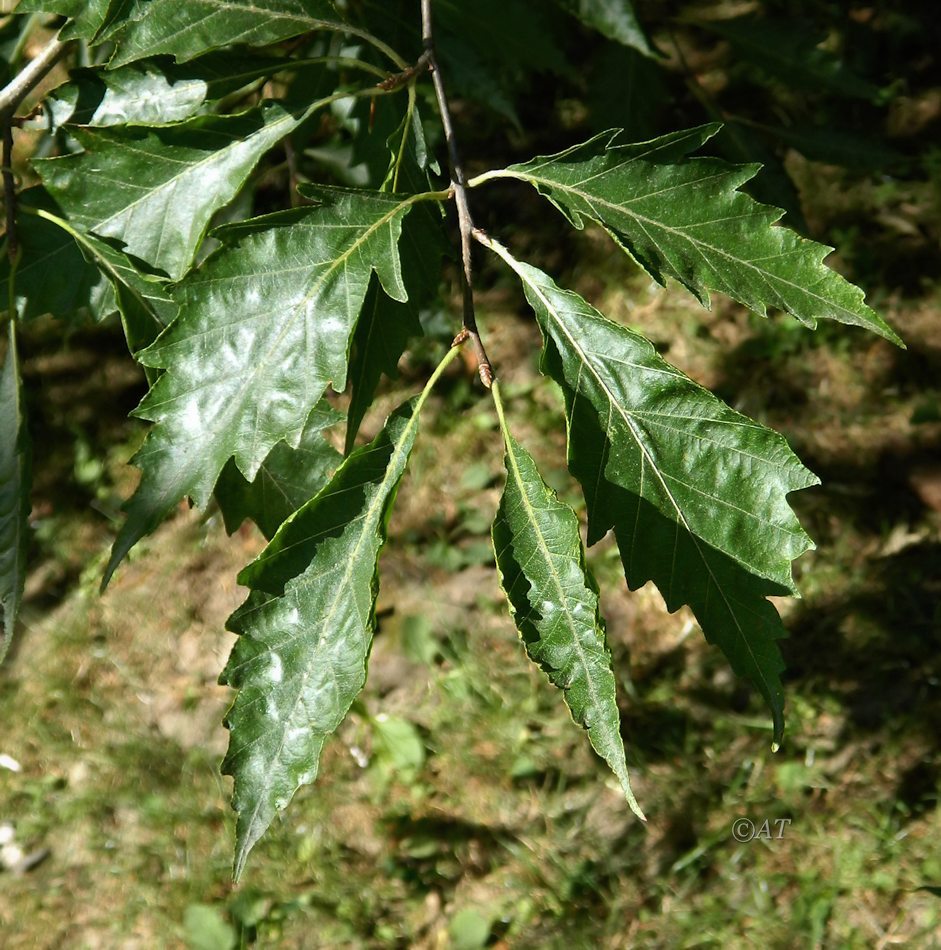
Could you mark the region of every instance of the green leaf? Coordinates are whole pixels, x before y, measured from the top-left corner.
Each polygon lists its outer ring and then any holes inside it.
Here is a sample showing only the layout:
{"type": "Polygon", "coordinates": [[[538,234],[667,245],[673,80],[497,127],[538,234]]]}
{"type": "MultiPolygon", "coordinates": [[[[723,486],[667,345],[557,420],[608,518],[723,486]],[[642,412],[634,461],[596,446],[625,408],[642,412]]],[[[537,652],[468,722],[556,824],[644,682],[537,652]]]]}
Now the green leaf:
{"type": "Polygon", "coordinates": [[[264,46],[304,33],[320,29],[342,30],[346,28],[330,0],[268,0],[260,6],[238,0],[188,0],[185,4],[175,0],[128,0],[119,25],[113,25],[107,34],[116,46],[110,65],[114,67],[161,54],[173,55],[179,63],[234,43],[256,46],[264,46]]]}
{"type": "Polygon", "coordinates": [[[158,423],[134,460],[142,470],[140,487],[128,506],[128,518],[115,543],[105,581],[136,540],[155,528],[183,496],[191,496],[199,507],[205,506],[223,467],[232,456],[244,477],[253,481],[268,453],[282,440],[296,448],[311,411],[331,383],[338,392],[345,387],[351,335],[374,270],[388,294],[399,301],[406,298],[397,249],[403,217],[420,197],[308,186],[304,193],[322,204],[281,212],[225,228],[214,233],[228,243],[179,285],[175,294],[182,315],[139,359],[146,366],[167,369],[142,402],[135,414],[158,423]]]}
{"type": "MultiPolygon", "coordinates": [[[[411,339],[422,334],[417,298],[411,290],[405,303],[396,301],[383,291],[378,280],[373,278],[353,337],[349,370],[351,386],[351,399],[348,411],[345,452],[352,451],[360,425],[373,401],[380,380],[383,375],[394,379],[398,371],[398,364],[411,339]]],[[[403,242],[403,276],[413,273],[406,263],[403,242]]],[[[407,224],[403,229],[403,234],[409,230],[407,224]]]]}
{"type": "Polygon", "coordinates": [[[811,328],[822,318],[865,327],[902,346],[901,341],[888,325],[864,303],[862,291],[822,264],[830,249],[775,224],[782,212],[757,202],[736,189],[756,174],[756,166],[733,166],[712,158],[683,159],[718,131],[719,125],[708,125],[634,145],[613,145],[618,132],[606,132],[560,153],[479,176],[472,184],[510,176],[530,183],[562,211],[575,227],[582,228],[586,219],[597,222],[661,285],[669,277],[679,281],[708,307],[710,291],[720,291],[762,316],[771,307],[783,309],[811,328]]]}
{"type": "Polygon", "coordinates": [[[467,44],[492,71],[512,77],[526,71],[566,73],[570,68],[560,45],[563,36],[554,23],[553,10],[549,8],[542,10],[538,18],[534,17],[531,4],[525,0],[477,0],[472,4],[451,0],[436,0],[434,11],[437,43],[446,60],[455,48],[467,44]]]}
{"type": "Polygon", "coordinates": [[[231,534],[247,519],[254,521],[267,538],[271,538],[284,521],[322,489],[343,458],[325,439],[322,432],[343,420],[342,414],[332,409],[323,399],[309,417],[297,447],[293,449],[284,442],[278,443],[263,462],[252,482],[246,481],[231,458],[223,469],[215,490],[227,531],[231,534]]]}
{"type": "Polygon", "coordinates": [[[175,318],[178,308],[166,289],[166,282],[154,275],[144,273],[133,264],[126,254],[106,242],[92,235],[75,232],[77,241],[96,262],[113,286],[129,349],[133,355],[153,343],[156,338],[175,318]]]}
{"type": "Polygon", "coordinates": [[[166,282],[157,276],[143,272],[119,249],[92,234],[85,234],[72,227],[67,221],[40,208],[36,215],[54,225],[71,237],[87,259],[94,263],[111,283],[130,351],[135,353],[152,343],[176,315],[178,308],[166,289],[166,282]]]}
{"type": "Polygon", "coordinates": [[[24,589],[28,540],[28,520],[30,512],[31,454],[25,415],[15,333],[15,322],[11,319],[8,324],[8,344],[6,356],[0,374],[0,612],[3,618],[3,628],[0,637],[0,663],[9,649],[24,589]]]}
{"type": "Polygon", "coordinates": [[[249,852],[300,785],[314,782],[324,741],[339,726],[365,682],[367,659],[375,626],[375,602],[378,590],[377,565],[392,504],[414,443],[420,403],[412,399],[396,411],[373,442],[350,455],[327,486],[281,527],[267,548],[238,578],[253,590],[246,602],[229,620],[228,628],[240,636],[220,680],[239,691],[225,722],[232,735],[222,771],[234,777],[233,805],[237,813],[235,877],[239,878],[249,852]]]}
{"type": "Polygon", "coordinates": [[[792,147],[811,160],[871,172],[882,171],[905,162],[906,157],[883,140],[831,125],[811,125],[795,124],[790,126],[759,126],[761,130],[770,136],[792,147]]]}
{"type": "Polygon", "coordinates": [[[473,908],[463,908],[455,914],[448,925],[449,946],[454,950],[480,950],[487,946],[493,927],[493,918],[485,915],[480,910],[473,908]]]}
{"type": "Polygon", "coordinates": [[[737,61],[748,63],[767,76],[781,83],[788,89],[802,88],[812,92],[824,92],[838,96],[871,100],[880,93],[879,87],[861,78],[850,70],[840,57],[820,46],[827,38],[826,33],[817,30],[806,17],[775,18],[747,15],[733,19],[696,21],[697,25],[729,41],[737,61]]]}
{"type": "Polygon", "coordinates": [[[43,102],[47,117],[43,124],[56,129],[66,124],[101,127],[130,124],[153,126],[180,122],[208,111],[209,104],[259,78],[284,68],[285,60],[271,57],[220,54],[209,55],[192,64],[176,65],[158,61],[130,65],[116,69],[93,68],[73,70],[69,83],[56,88],[43,102]]]}
{"type": "Polygon", "coordinates": [[[227,921],[221,910],[211,905],[201,904],[191,904],[184,910],[183,926],[187,950],[234,950],[239,944],[235,930],[227,921]]]}
{"type": "Polygon", "coordinates": [[[790,562],[813,546],[787,503],[787,493],[819,483],[815,476],[800,464],[782,436],[737,413],[658,356],[649,340],[608,320],[575,293],[558,288],[546,274],[515,259],[494,241],[490,244],[518,275],[544,335],[543,371],[561,385],[567,406],[569,467],[582,484],[588,508],[590,545],[614,527],[629,584],[634,587],[653,577],[670,610],[689,602],[708,639],[722,647],[736,671],[750,679],[768,700],[774,714],[776,742],[783,727],[783,702],[780,680],[781,659],[774,641],[784,633],[764,595],[795,592],[790,562]]]}
{"type": "MultiPolygon", "coordinates": [[[[99,319],[114,311],[114,296],[108,283],[93,264],[89,262],[72,236],[51,221],[27,210],[38,210],[62,214],[61,210],[43,188],[35,187],[23,192],[19,197],[19,206],[22,211],[17,220],[17,235],[20,248],[20,258],[15,277],[16,308],[21,319],[28,320],[47,314],[71,323],[78,323],[84,315],[90,313],[99,319]]],[[[6,309],[9,296],[10,265],[6,253],[0,256],[0,309],[6,309]]]]}
{"type": "MultiPolygon", "coordinates": [[[[632,792],[620,730],[620,721],[610,654],[606,646],[604,624],[599,611],[597,586],[586,565],[576,514],[560,501],[540,476],[533,459],[507,431],[501,408],[505,445],[506,485],[493,526],[492,537],[500,579],[527,653],[562,691],[575,722],[587,730],[591,745],[615,773],[631,809],[645,821],[632,792]]],[[[499,400],[499,388],[496,383],[495,399],[499,400]]]]}
{"type": "Polygon", "coordinates": [[[61,40],[80,39],[90,41],[94,39],[107,19],[112,0],[21,0],[16,9],[17,14],[40,12],[52,13],[71,18],[60,32],[59,36],[61,40]]]}
{"type": "MultiPolygon", "coordinates": [[[[433,301],[439,290],[442,258],[448,251],[440,210],[430,204],[417,207],[404,222],[399,248],[407,301],[396,301],[383,291],[377,280],[373,280],[354,334],[350,363],[351,399],[348,411],[346,451],[351,451],[362,420],[371,404],[381,377],[395,378],[399,362],[411,339],[422,334],[419,312],[433,301]]],[[[410,118],[406,115],[404,122],[410,122],[398,182],[389,181],[414,194],[429,188],[428,158],[420,120],[416,111],[410,118]]],[[[403,128],[388,140],[395,156],[399,150],[403,128]]]]}
{"type": "Polygon", "coordinates": [[[656,55],[656,50],[652,46],[640,26],[630,0],[556,0],[562,7],[591,27],[609,38],[649,56],[656,55]]]}
{"type": "Polygon", "coordinates": [[[257,109],[232,117],[202,116],[179,125],[154,129],[132,128],[73,131],[85,151],[76,155],[34,162],[46,186],[77,229],[122,241],[128,253],[177,279],[188,269],[213,214],[233,199],[260,158],[301,121],[275,103],[267,103],[257,109]]]}
{"type": "Polygon", "coordinates": [[[668,76],[658,61],[625,46],[607,44],[587,62],[585,103],[590,112],[590,128],[595,131],[619,126],[635,141],[650,138],[662,125],[664,116],[671,105],[673,94],[667,85],[668,76]]]}
{"type": "Polygon", "coordinates": [[[370,765],[375,768],[383,779],[388,778],[397,773],[404,782],[412,782],[425,761],[425,748],[418,730],[413,723],[403,718],[380,713],[371,721],[373,742],[373,756],[370,765]]]}
{"type": "Polygon", "coordinates": [[[527,0],[475,0],[474,4],[454,0],[434,0],[435,39],[438,59],[450,89],[462,98],[470,99],[508,119],[520,128],[516,105],[519,97],[525,94],[535,73],[574,74],[561,48],[565,38],[565,17],[551,4],[541,3],[538,17],[534,16],[532,3],[527,0]]]}

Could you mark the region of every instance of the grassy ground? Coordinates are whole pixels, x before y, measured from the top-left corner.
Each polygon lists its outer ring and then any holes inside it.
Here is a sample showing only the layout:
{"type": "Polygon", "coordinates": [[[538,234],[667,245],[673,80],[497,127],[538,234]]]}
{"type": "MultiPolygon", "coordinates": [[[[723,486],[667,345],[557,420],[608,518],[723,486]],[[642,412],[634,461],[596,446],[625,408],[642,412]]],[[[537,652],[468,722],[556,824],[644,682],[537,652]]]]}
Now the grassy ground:
{"type": "MultiPolygon", "coordinates": [[[[772,756],[768,716],[683,611],[667,616],[654,589],[627,593],[614,550],[603,542],[593,553],[621,688],[624,736],[648,826],[637,823],[544,678],[528,668],[496,585],[487,531],[500,491],[500,454],[493,412],[460,367],[444,381],[401,492],[382,564],[379,623],[366,692],[326,751],[317,786],[300,791],[284,819],[255,851],[241,887],[229,883],[232,830],[228,781],[218,775],[227,692],[214,684],[232,642],[223,623],[242,598],[234,575],[261,547],[248,528],[226,540],[217,516],[182,511],[138,550],[102,600],[96,590],[118,506],[135,479],[124,462],[141,432],[123,418],[142,386],[109,330],[79,332],[61,355],[53,328],[35,327],[25,346],[38,447],[35,559],[18,649],[0,678],[0,751],[22,765],[18,772],[0,768],[0,823],[11,823],[23,852],[49,851],[29,873],[0,877],[0,930],[3,947],[478,947],[941,947],[938,838],[941,512],[940,333],[937,294],[881,302],[911,346],[905,354],[853,330],[828,329],[814,335],[782,321],[764,322],[726,304],[707,315],[680,294],[655,292],[593,234],[582,241],[587,266],[568,277],[612,316],[647,332],[672,360],[742,410],[784,431],[825,485],[793,499],[819,547],[797,565],[805,599],[787,604],[788,738],[772,756]],[[742,843],[731,833],[738,818],[770,833],[742,843]]],[[[560,398],[537,374],[535,332],[510,289],[498,280],[482,306],[490,350],[501,368],[513,426],[564,498],[578,502],[564,469],[560,398]]],[[[419,386],[427,368],[419,355],[384,399],[385,410],[419,386]]]]}

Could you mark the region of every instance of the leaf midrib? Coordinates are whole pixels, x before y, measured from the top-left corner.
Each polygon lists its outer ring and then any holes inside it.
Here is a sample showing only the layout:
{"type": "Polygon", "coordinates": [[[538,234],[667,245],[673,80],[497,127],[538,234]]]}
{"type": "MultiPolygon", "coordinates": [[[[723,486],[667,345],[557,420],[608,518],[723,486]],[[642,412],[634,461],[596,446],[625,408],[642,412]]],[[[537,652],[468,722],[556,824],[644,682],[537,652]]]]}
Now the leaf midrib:
{"type": "MultiPolygon", "coordinates": [[[[412,196],[398,203],[372,224],[319,274],[311,288],[292,310],[262,358],[257,361],[251,373],[233,396],[238,396],[228,400],[224,411],[216,419],[218,423],[207,430],[215,443],[220,427],[224,436],[228,432],[233,415],[243,412],[247,394],[259,374],[266,370],[289,331],[295,328],[298,314],[306,309],[307,305],[317,297],[324,283],[340,267],[345,265],[350,257],[380,229],[386,226],[405,207],[409,207],[425,196],[412,196]]],[[[146,409],[157,408],[192,394],[196,389],[189,389],[166,400],[148,405],[146,409]]],[[[231,450],[225,461],[236,453],[231,450]]],[[[324,389],[329,381],[324,380],[324,389]]]]}
{"type": "MultiPolygon", "coordinates": [[[[266,9],[249,3],[223,2],[216,0],[190,0],[192,5],[213,8],[207,13],[170,36],[164,36],[160,42],[152,43],[146,47],[140,46],[134,54],[134,59],[125,61],[118,56],[118,65],[124,65],[154,54],[169,42],[174,41],[188,32],[203,26],[215,16],[233,13],[255,14],[270,20],[283,20],[305,27],[309,30],[324,29],[342,29],[342,24],[319,20],[305,16],[266,9]]],[[[235,42],[242,36],[248,35],[260,27],[257,22],[228,42],[235,42]]],[[[134,21],[130,27],[137,26],[140,21],[134,21]]]]}
{"type": "MultiPolygon", "coordinates": [[[[683,512],[663,478],[657,466],[647,452],[646,447],[634,429],[632,421],[611,398],[607,388],[595,369],[576,342],[568,332],[563,322],[555,315],[555,311],[541,290],[519,267],[518,262],[507,253],[505,259],[527,285],[532,288],[549,315],[554,317],[554,321],[560,328],[580,356],[580,365],[587,365],[598,384],[609,397],[609,404],[614,404],[630,430],[645,460],[655,474],[678,515],[678,522],[687,532],[713,584],[726,606],[738,632],[740,639],[751,658],[754,668],[764,683],[769,697],[774,694],[771,684],[766,680],[763,667],[759,662],[741,625],[700,546],[699,538],[692,532],[683,512]]],[[[604,433],[606,441],[610,441],[610,429],[604,433]]]]}
{"type": "MultiPolygon", "coordinates": [[[[572,632],[572,637],[592,702],[593,707],[597,710],[601,708],[601,702],[597,694],[593,679],[589,671],[587,657],[582,644],[576,632],[576,624],[574,616],[570,610],[561,579],[526,492],[519,466],[510,439],[506,439],[507,458],[510,463],[523,506],[550,574],[557,596],[555,602],[561,605],[572,632]]],[[[618,778],[625,781],[620,774],[618,778]]]]}
{"type": "MultiPolygon", "coordinates": [[[[411,434],[418,421],[420,407],[416,406],[401,435],[397,440],[382,480],[379,484],[361,520],[359,536],[355,547],[348,560],[342,583],[337,585],[335,596],[328,609],[318,620],[320,627],[327,627],[337,612],[340,602],[347,593],[347,589],[358,563],[358,558],[368,535],[374,532],[387,497],[387,485],[398,480],[404,470],[402,459],[408,454],[403,447],[411,442],[411,434]]],[[[309,661],[303,673],[289,714],[283,718],[280,743],[271,761],[278,761],[284,749],[288,730],[286,725],[293,719],[313,670],[309,661]]],[[[259,795],[248,823],[250,827],[254,825],[261,807],[263,796],[259,795]]],[[[279,650],[301,637],[300,633],[278,644],[279,650]]],[[[271,786],[267,780],[264,786],[266,799],[270,792],[271,786]]],[[[238,751],[240,755],[253,744],[249,743],[238,751]]],[[[270,646],[266,652],[272,652],[274,648],[270,646]]]]}
{"type": "MultiPolygon", "coordinates": [[[[108,217],[95,222],[90,229],[95,230],[114,223],[133,211],[139,205],[163,193],[168,189],[172,191],[186,177],[206,165],[220,160],[224,161],[239,147],[249,143],[255,137],[267,133],[277,132],[281,124],[298,123],[302,120],[288,113],[269,123],[265,123],[246,138],[228,135],[229,141],[225,146],[211,152],[204,158],[192,163],[164,154],[157,156],[163,161],[184,165],[184,169],[161,183],[108,217]]],[[[139,149],[112,136],[105,136],[111,144],[128,153],[138,152],[150,160],[154,160],[154,153],[139,149]]],[[[119,179],[113,181],[123,187],[135,187],[135,183],[119,179]]],[[[96,173],[97,180],[107,180],[103,174],[96,173]]],[[[146,184],[138,187],[147,188],[146,184]]]]}
{"type": "MultiPolygon", "coordinates": [[[[640,214],[624,205],[614,203],[580,190],[574,186],[562,183],[556,180],[530,174],[522,174],[509,168],[490,173],[490,177],[507,177],[529,182],[537,187],[541,185],[551,190],[556,189],[572,194],[583,200],[588,206],[590,215],[607,230],[611,229],[597,212],[592,213],[596,203],[628,216],[643,224],[648,225],[674,235],[677,239],[684,240],[695,247],[698,253],[708,262],[704,248],[731,262],[751,269],[756,275],[767,283],[772,281],[789,288],[816,301],[826,309],[834,310],[859,320],[860,314],[811,291],[805,287],[758,267],[751,261],[735,257],[721,248],[698,239],[684,231],[640,214]]],[[[615,171],[622,166],[609,167],[606,171],[615,171]]],[[[788,312],[794,312],[789,305],[784,304],[788,312]]],[[[720,288],[709,288],[723,292],[720,288]]]]}

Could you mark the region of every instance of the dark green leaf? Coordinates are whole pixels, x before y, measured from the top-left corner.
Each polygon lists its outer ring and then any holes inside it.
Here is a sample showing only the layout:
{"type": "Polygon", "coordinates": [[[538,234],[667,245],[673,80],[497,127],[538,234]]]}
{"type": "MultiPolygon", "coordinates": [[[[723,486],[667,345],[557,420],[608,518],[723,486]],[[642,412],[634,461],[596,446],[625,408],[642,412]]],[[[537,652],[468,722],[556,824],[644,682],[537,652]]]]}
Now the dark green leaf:
{"type": "Polygon", "coordinates": [[[630,0],[557,0],[562,7],[580,19],[589,26],[619,43],[637,50],[646,55],[655,55],[655,51],[640,26],[630,0]]]}
{"type": "Polygon", "coordinates": [[[393,195],[309,186],[304,194],[322,202],[319,206],[294,209],[228,227],[215,233],[229,243],[180,284],[175,295],[182,312],[176,322],[138,358],[144,365],[167,369],[135,412],[157,424],[134,461],[143,469],[140,487],[128,507],[128,519],[115,544],[107,576],[136,541],[157,526],[178,501],[189,494],[200,507],[206,503],[223,467],[232,456],[244,476],[253,481],[267,454],[282,440],[296,448],[310,413],[331,382],[338,391],[345,387],[350,338],[374,270],[388,294],[399,301],[406,298],[397,248],[402,221],[415,199],[393,195]]]}
{"type": "MultiPolygon", "coordinates": [[[[418,314],[418,300],[410,289],[406,303],[396,301],[383,291],[378,280],[373,278],[353,337],[349,369],[351,388],[351,401],[349,405],[345,447],[347,453],[352,450],[361,423],[373,400],[376,389],[383,374],[391,378],[395,377],[399,361],[412,338],[421,335],[422,329],[418,314]]],[[[403,277],[412,273],[407,264],[402,241],[403,277]]],[[[407,224],[403,229],[403,236],[409,231],[407,224]]]]}
{"type": "Polygon", "coordinates": [[[820,318],[865,327],[900,345],[901,341],[888,325],[864,303],[862,291],[822,264],[830,250],[775,224],[782,212],[758,203],[736,189],[755,175],[755,166],[732,166],[713,158],[682,159],[718,131],[719,125],[709,125],[634,145],[611,145],[617,133],[608,132],[562,152],[477,177],[474,184],[506,176],[530,182],[566,215],[575,227],[582,228],[586,219],[597,222],[662,285],[669,276],[679,281],[708,307],[710,290],[722,292],[763,316],[770,306],[784,310],[812,328],[820,318]]]}
{"type": "Polygon", "coordinates": [[[881,139],[828,125],[816,126],[798,124],[790,126],[761,126],[762,131],[795,149],[811,160],[861,170],[874,171],[887,169],[904,161],[905,157],[881,139]]]}
{"type": "Polygon", "coordinates": [[[808,229],[799,193],[781,158],[754,126],[731,121],[722,126],[712,142],[719,156],[736,164],[753,164],[761,166],[761,173],[745,183],[748,193],[758,201],[780,208],[786,213],[789,226],[805,234],[808,229]]]}
{"type": "MultiPolygon", "coordinates": [[[[403,278],[409,299],[401,303],[384,293],[377,279],[372,282],[354,335],[350,364],[351,397],[346,436],[346,452],[351,450],[361,422],[372,401],[381,376],[395,377],[400,359],[412,338],[422,334],[419,312],[434,299],[439,288],[441,259],[448,251],[439,210],[430,204],[415,209],[405,221],[399,246],[403,278]]],[[[413,117],[397,182],[391,179],[388,184],[416,194],[429,188],[428,159],[418,113],[413,117]]],[[[388,140],[395,156],[401,141],[401,130],[388,140]]]]}
{"type": "Polygon", "coordinates": [[[247,519],[254,521],[267,538],[271,538],[284,521],[310,499],[325,485],[343,457],[323,438],[323,431],[342,420],[344,416],[331,408],[326,401],[322,401],[311,413],[296,449],[281,441],[271,450],[252,482],[246,481],[231,458],[222,471],[215,490],[227,531],[231,534],[247,519]]]}
{"type": "Polygon", "coordinates": [[[134,353],[151,344],[159,334],[175,318],[178,308],[166,289],[166,282],[157,276],[142,271],[122,251],[92,234],[86,234],[74,229],[66,220],[40,209],[37,214],[69,235],[87,258],[94,263],[111,283],[130,351],[134,353]]]}
{"type": "Polygon", "coordinates": [[[114,40],[116,49],[110,65],[118,66],[160,54],[170,54],[180,62],[192,59],[212,50],[235,43],[257,46],[269,45],[296,35],[319,29],[344,29],[344,23],[329,0],[270,0],[259,6],[239,0],[188,0],[184,3],[174,0],[130,0],[119,24],[111,24],[107,38],[114,40]]]}
{"type": "Polygon", "coordinates": [[[279,811],[287,805],[297,788],[315,781],[324,740],[339,726],[365,682],[366,664],[375,625],[375,601],[378,590],[377,565],[392,505],[415,439],[419,407],[413,399],[395,412],[373,442],[357,450],[344,463],[327,486],[283,525],[262,555],[239,576],[253,590],[245,604],[230,618],[229,628],[240,636],[220,681],[240,691],[225,721],[232,734],[222,771],[235,777],[233,804],[238,814],[235,873],[238,879],[249,853],[279,811]]]}
{"type": "Polygon", "coordinates": [[[730,41],[738,61],[748,62],[762,73],[782,83],[787,88],[802,88],[812,92],[823,92],[850,98],[872,99],[878,95],[879,88],[853,73],[837,55],[821,47],[826,35],[815,29],[805,17],[776,18],[747,15],[729,20],[704,20],[696,24],[730,41]]]}
{"type": "Polygon", "coordinates": [[[551,9],[542,9],[538,18],[534,17],[531,4],[525,0],[477,0],[472,4],[451,0],[435,0],[434,11],[437,38],[443,54],[446,58],[457,43],[468,43],[486,64],[502,74],[511,75],[525,71],[565,73],[570,68],[559,44],[560,37],[551,9]]]}
{"type": "Polygon", "coordinates": [[[587,730],[591,745],[612,769],[633,812],[644,818],[632,792],[620,730],[620,720],[610,656],[598,604],[597,587],[586,566],[577,517],[569,507],[560,502],[541,477],[531,456],[505,431],[507,481],[493,527],[493,543],[502,583],[527,653],[562,691],[575,722],[587,730]]]}
{"type": "MultiPolygon", "coordinates": [[[[22,213],[17,218],[17,235],[21,253],[15,280],[17,310],[21,319],[27,320],[47,314],[69,322],[78,322],[88,312],[99,319],[114,311],[114,298],[110,286],[98,270],[84,255],[72,236],[50,221],[34,214],[22,213]]],[[[20,209],[39,209],[61,215],[61,210],[44,190],[38,187],[29,189],[19,196],[20,209]]],[[[6,310],[9,295],[10,264],[6,253],[0,255],[0,310],[6,310]]]]}
{"type": "Polygon", "coordinates": [[[342,128],[349,138],[349,162],[352,168],[364,176],[364,186],[376,190],[409,191],[411,182],[421,181],[414,191],[428,191],[427,175],[422,177],[419,169],[414,168],[418,149],[415,144],[415,134],[421,137],[423,161],[427,157],[424,147],[424,139],[417,108],[413,113],[407,136],[404,130],[409,117],[406,96],[393,97],[389,96],[374,101],[363,98],[345,103],[338,103],[333,107],[334,115],[338,116],[342,107],[349,106],[342,118],[342,128]],[[396,166],[402,144],[406,147],[402,165],[408,165],[409,180],[396,183],[394,188],[390,179],[396,166]]]}
{"type": "Polygon", "coordinates": [[[434,7],[436,45],[443,72],[448,78],[449,88],[462,97],[474,100],[519,126],[515,101],[525,90],[533,73],[572,73],[561,47],[565,17],[549,4],[541,4],[538,18],[533,16],[532,4],[526,0],[475,0],[474,4],[454,0],[436,0],[434,7]]]}
{"type": "Polygon", "coordinates": [[[738,414],[658,356],[647,339],[607,320],[575,293],[558,288],[544,273],[515,259],[495,242],[494,248],[518,274],[545,338],[543,370],[561,385],[567,404],[570,468],[583,486],[589,513],[589,543],[595,542],[614,526],[630,585],[652,576],[671,610],[688,601],[709,639],[722,647],[735,668],[753,681],[773,707],[777,738],[782,728],[781,662],[774,641],[782,632],[775,612],[761,595],[794,591],[790,562],[812,546],[787,503],[787,493],[818,483],[793,454],[782,436],[738,414]]]}
{"type": "Polygon", "coordinates": [[[59,33],[62,40],[76,39],[93,40],[107,19],[112,0],[21,0],[16,10],[17,13],[26,13],[41,12],[52,13],[71,18],[59,33]]]}
{"type": "Polygon", "coordinates": [[[69,83],[55,89],[44,101],[48,124],[54,129],[66,124],[102,127],[129,124],[154,126],[179,122],[208,111],[209,104],[259,78],[276,72],[285,65],[284,59],[228,54],[211,54],[193,63],[178,65],[158,61],[131,65],[111,70],[100,68],[74,70],[69,83]]]}
{"type": "Polygon", "coordinates": [[[31,508],[30,499],[31,470],[29,438],[26,423],[16,343],[15,324],[12,318],[8,324],[8,343],[6,355],[0,374],[0,609],[4,625],[0,633],[0,663],[5,656],[10,645],[24,589],[28,540],[28,520],[31,508]]]}
{"type": "MultiPolygon", "coordinates": [[[[595,499],[595,509],[607,511],[613,524],[628,587],[635,591],[651,580],[657,585],[670,612],[688,604],[708,641],[722,651],[736,674],[754,685],[765,699],[772,714],[774,743],[780,743],[784,729],[784,693],[780,677],[785,666],[776,641],[788,635],[776,610],[767,597],[786,595],[791,591],[754,574],[723,553],[682,529],[642,498],[603,481],[595,499]]],[[[585,405],[569,399],[569,429],[585,424],[585,438],[600,438],[597,418],[588,419],[585,405]]],[[[571,469],[585,488],[598,474],[597,463],[587,452],[578,458],[573,451],[571,469]]]]}
{"type": "Polygon", "coordinates": [[[188,269],[213,214],[233,199],[262,155],[299,124],[299,119],[272,102],[257,109],[232,117],[200,117],[176,126],[154,129],[75,130],[75,136],[87,151],[76,155],[34,162],[45,184],[77,228],[122,241],[128,253],[177,279],[188,269]]]}
{"type": "Polygon", "coordinates": [[[586,103],[591,113],[591,127],[594,132],[616,127],[625,128],[625,134],[635,141],[644,140],[654,135],[662,125],[662,118],[671,105],[673,95],[667,84],[667,75],[657,61],[630,48],[607,43],[588,63],[586,103]]]}
{"type": "Polygon", "coordinates": [[[112,284],[129,348],[133,354],[152,344],[156,338],[175,318],[178,308],[167,292],[165,281],[153,275],[141,272],[123,252],[93,235],[76,232],[76,238],[79,243],[95,261],[112,284]]]}
{"type": "Polygon", "coordinates": [[[0,84],[5,87],[22,66],[26,36],[32,29],[34,25],[31,17],[2,17],[0,21],[0,84]]]}

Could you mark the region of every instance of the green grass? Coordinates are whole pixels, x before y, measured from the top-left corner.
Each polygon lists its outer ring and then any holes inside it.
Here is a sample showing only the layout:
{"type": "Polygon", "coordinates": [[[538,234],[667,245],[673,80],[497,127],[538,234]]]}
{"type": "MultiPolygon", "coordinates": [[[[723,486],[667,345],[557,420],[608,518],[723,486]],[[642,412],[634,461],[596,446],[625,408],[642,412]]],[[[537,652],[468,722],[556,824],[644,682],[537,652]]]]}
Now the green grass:
{"type": "MultiPolygon", "coordinates": [[[[241,887],[231,887],[229,781],[217,773],[227,737],[220,724],[229,696],[214,683],[230,645],[223,621],[242,598],[233,577],[260,547],[251,530],[225,539],[216,518],[183,511],[137,551],[103,600],[95,592],[118,502],[132,478],[120,463],[140,434],[117,416],[55,443],[39,482],[34,571],[18,650],[0,678],[0,750],[23,764],[19,774],[0,769],[0,822],[12,822],[21,848],[49,848],[49,858],[26,875],[3,874],[0,925],[4,947],[680,947],[851,947],[936,945],[941,903],[924,886],[941,886],[937,797],[941,760],[937,748],[941,520],[914,495],[906,476],[938,438],[937,423],[912,424],[911,416],[939,387],[907,385],[898,353],[847,331],[836,348],[796,344],[791,331],[723,306],[707,316],[677,293],[650,300],[630,272],[611,258],[605,308],[670,344],[667,356],[788,436],[826,484],[794,500],[820,546],[798,565],[804,601],[783,605],[789,628],[788,735],[781,753],[771,755],[769,717],[682,611],[669,617],[652,589],[627,594],[614,548],[604,543],[592,552],[617,667],[629,761],[648,825],[637,822],[544,677],[529,667],[499,595],[487,536],[502,482],[493,413],[459,372],[446,381],[403,485],[382,564],[379,622],[367,690],[326,750],[317,786],[304,789],[253,854],[241,887]],[[790,819],[780,839],[737,842],[730,831],[735,819],[790,819]],[[642,306],[616,312],[625,285],[642,306]],[[57,474],[72,487],[54,492],[57,474]]],[[[567,501],[579,498],[561,463],[564,441],[558,395],[537,377],[533,330],[496,296],[483,315],[504,380],[510,423],[567,501]]],[[[32,391],[46,435],[67,433],[67,404],[54,381],[32,391]]],[[[930,355],[939,331],[912,308],[897,314],[916,351],[930,355]]],[[[424,375],[417,358],[383,402],[387,410],[424,375]]]]}

